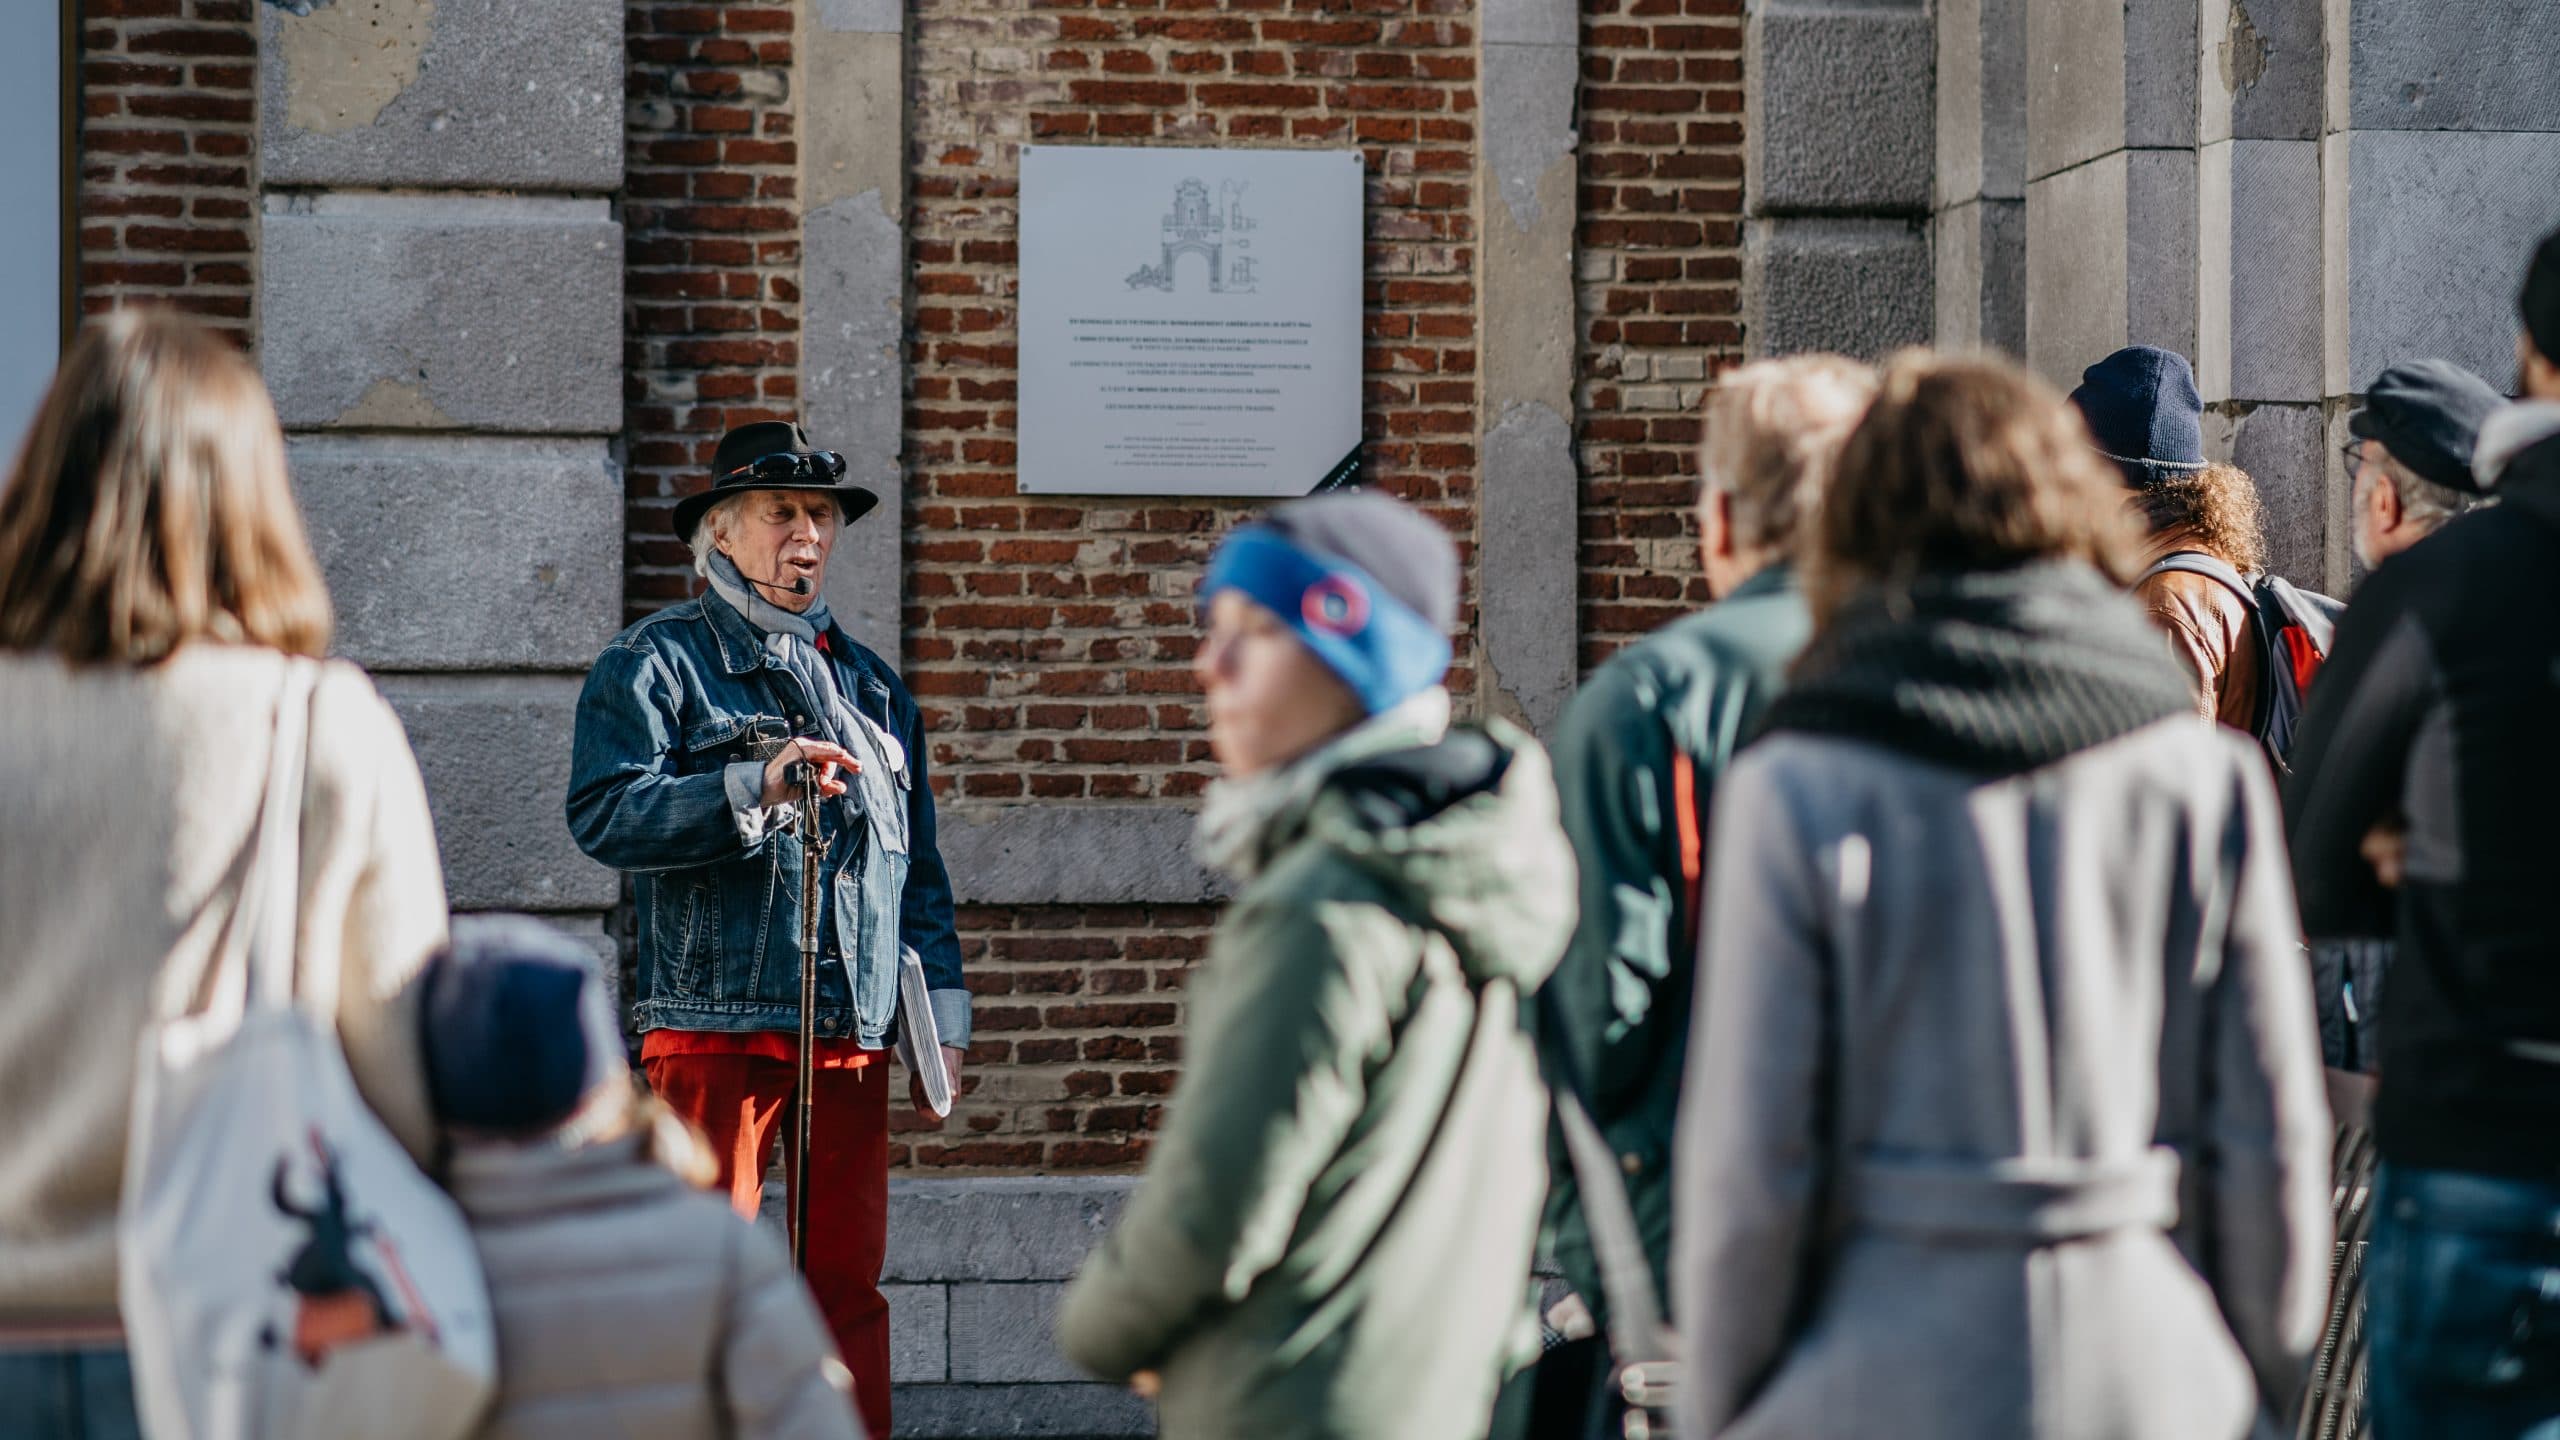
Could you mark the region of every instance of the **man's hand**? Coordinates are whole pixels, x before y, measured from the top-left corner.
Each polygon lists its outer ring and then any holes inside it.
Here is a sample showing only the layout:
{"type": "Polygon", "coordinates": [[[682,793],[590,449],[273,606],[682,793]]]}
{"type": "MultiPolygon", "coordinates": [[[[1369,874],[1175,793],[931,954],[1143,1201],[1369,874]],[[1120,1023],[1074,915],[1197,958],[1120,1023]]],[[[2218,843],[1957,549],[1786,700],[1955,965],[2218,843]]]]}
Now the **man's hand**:
{"type": "MultiPolygon", "coordinates": [[[[936,1112],[929,1107],[922,1075],[911,1074],[911,1102],[918,1115],[937,1129],[948,1120],[948,1112],[936,1112]]],[[[961,1091],[961,1075],[966,1053],[963,1049],[943,1045],[941,1052],[955,1107],[961,1091]]]]}
{"type": "Polygon", "coordinates": [[[2395,890],[2403,884],[2407,846],[2405,829],[2396,823],[2387,823],[2376,827],[2361,841],[2360,852],[2372,867],[2381,885],[2395,890]]]}
{"type": "Polygon", "coordinates": [[[1129,1389],[1142,1399],[1153,1401],[1159,1397],[1161,1389],[1161,1378],[1156,1370],[1141,1370],[1130,1376],[1129,1389]]]}
{"type": "Polygon", "coordinates": [[[761,803],[768,807],[800,799],[799,790],[789,779],[789,768],[793,763],[805,759],[818,765],[818,789],[823,798],[845,794],[850,783],[837,772],[848,776],[859,772],[859,764],[849,752],[831,742],[803,736],[789,742],[764,767],[761,803]]]}

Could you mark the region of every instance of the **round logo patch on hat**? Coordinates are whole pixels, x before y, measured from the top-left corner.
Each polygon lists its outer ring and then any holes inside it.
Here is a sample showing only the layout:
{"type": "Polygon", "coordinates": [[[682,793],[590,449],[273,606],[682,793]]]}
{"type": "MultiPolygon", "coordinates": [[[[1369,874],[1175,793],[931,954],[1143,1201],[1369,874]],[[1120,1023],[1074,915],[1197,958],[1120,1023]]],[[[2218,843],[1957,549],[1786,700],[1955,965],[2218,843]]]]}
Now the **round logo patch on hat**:
{"type": "Polygon", "coordinates": [[[1305,623],[1319,632],[1345,638],[1358,634],[1367,624],[1370,613],[1370,600],[1358,583],[1345,576],[1336,575],[1326,577],[1309,586],[1302,598],[1302,615],[1305,623]]]}

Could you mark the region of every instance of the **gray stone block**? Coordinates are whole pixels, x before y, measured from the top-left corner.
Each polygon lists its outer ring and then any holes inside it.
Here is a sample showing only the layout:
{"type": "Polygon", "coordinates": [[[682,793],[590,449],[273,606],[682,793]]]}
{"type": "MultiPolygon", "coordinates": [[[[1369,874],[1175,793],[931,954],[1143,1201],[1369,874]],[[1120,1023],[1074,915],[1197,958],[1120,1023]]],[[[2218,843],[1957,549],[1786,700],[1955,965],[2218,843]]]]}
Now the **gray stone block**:
{"type": "Polygon", "coordinates": [[[455,909],[604,910],[618,903],[619,877],[583,856],[568,831],[564,811],[575,703],[582,682],[575,676],[420,676],[384,676],[380,687],[403,721],[423,775],[442,855],[450,901],[455,909]]]}
{"type": "Polygon", "coordinates": [[[840,536],[841,562],[830,567],[827,600],[854,637],[895,663],[901,645],[903,471],[899,460],[902,447],[904,235],[872,191],[809,212],[803,219],[803,329],[801,380],[804,422],[816,443],[843,451],[852,477],[880,496],[880,510],[840,536]]]}
{"type": "Polygon", "coordinates": [[[982,904],[1109,903],[1195,903],[1232,894],[1230,882],[1199,864],[1189,852],[1195,815],[1179,807],[1098,803],[986,807],[955,805],[940,812],[939,845],[959,901],[982,904]]]}
{"type": "Polygon", "coordinates": [[[1542,403],[1511,405],[1484,438],[1477,539],[1481,574],[1503,577],[1503,583],[1480,588],[1478,630],[1486,674],[1482,677],[1494,709],[1542,736],[1550,735],[1578,679],[1578,530],[1574,520],[1579,480],[1569,419],[1542,403]]]}
{"type": "Polygon", "coordinates": [[[1578,47],[1580,42],[1580,8],[1570,0],[1485,0],[1478,11],[1482,42],[1488,45],[1532,45],[1578,47]]]}
{"type": "Polygon", "coordinates": [[[605,442],[592,439],[520,440],[484,436],[297,436],[288,451],[294,482],[336,606],[338,652],[371,668],[395,670],[514,669],[583,669],[621,626],[622,484],[605,442]]]}
{"type": "Polygon", "coordinates": [[[2067,390],[2087,365],[2128,343],[2156,344],[2193,356],[2197,342],[2197,159],[2192,151],[2127,151],[2029,183],[2026,209],[2027,253],[2026,354],[2030,368],[2067,390]]]}
{"type": "MultiPolygon", "coordinates": [[[[2560,223],[2560,133],[2513,134],[2371,131],[2340,136],[2329,151],[2333,166],[2343,151],[2347,208],[2343,293],[2333,264],[2329,308],[2332,325],[2345,321],[2344,372],[2326,376],[2331,395],[2360,392],[2388,363],[2434,355],[2467,367],[2500,386],[2513,379],[2514,302],[2533,244],[2560,223]]],[[[2342,177],[2328,176],[2333,194],[2342,177]]]]}
{"type": "Polygon", "coordinates": [[[287,428],[407,429],[609,434],[621,428],[622,232],[602,201],[401,196],[269,196],[260,242],[260,364],[287,428]]]}
{"type": "Polygon", "coordinates": [[[1931,245],[1923,225],[1896,220],[1793,219],[1751,221],[1746,224],[1744,304],[1747,346],[1755,357],[1828,350],[1872,360],[1906,345],[1927,344],[1935,325],[1931,245]]]}
{"type": "Polygon", "coordinates": [[[2027,178],[2031,181],[2079,166],[2122,148],[2191,148],[2197,140],[2199,0],[2032,0],[2027,9],[2027,178]]]}
{"type": "Polygon", "coordinates": [[[2207,454],[2232,462],[2251,476],[2260,498],[2267,568],[2300,585],[2319,591],[2327,588],[2326,544],[2328,535],[2330,470],[2321,405],[2229,402],[2214,406],[2206,419],[2207,454]]]}
{"type": "Polygon", "coordinates": [[[2322,202],[2319,142],[2239,140],[2202,146],[2198,155],[2201,308],[2195,365],[2205,400],[2314,402],[2320,398],[2323,368],[2320,271],[2313,260],[2321,251],[2322,202]]]}
{"type": "Polygon", "coordinates": [[[936,1383],[949,1379],[949,1342],[950,1296],[946,1287],[936,1284],[882,1285],[891,1318],[891,1376],[893,1384],[936,1383]]]}
{"type": "Polygon", "coordinates": [[[1933,21],[1921,10],[1794,9],[1774,6],[1759,10],[1749,22],[1745,76],[1746,204],[1753,215],[1922,211],[1930,204],[1935,122],[1933,21]]]}
{"type": "Polygon", "coordinates": [[[1974,198],[2023,199],[2026,141],[2025,0],[1941,0],[1936,12],[1936,178],[1933,203],[1943,207],[1974,198]]]}
{"type": "Polygon", "coordinates": [[[884,1280],[904,1282],[1062,1281],[1072,1277],[1086,1256],[1115,1222],[1137,1183],[1136,1177],[995,1177],[943,1180],[893,1180],[890,1189],[891,1212],[884,1280]]]}
{"type": "Polygon", "coordinates": [[[2400,0],[2340,0],[2347,14],[2346,35],[2331,40],[2346,51],[2346,114],[2349,127],[2359,129],[2509,131],[2560,131],[2560,18],[2548,0],[2466,0],[2445,4],[2415,4],[2400,0]]]}
{"type": "Polygon", "coordinates": [[[1937,318],[1935,345],[1948,349],[1991,348],[2019,358],[2025,350],[2026,203],[2022,200],[1973,200],[1939,214],[1933,224],[1937,318]]]}
{"type": "Polygon", "coordinates": [[[893,1390],[894,1436],[899,1440],[978,1440],[982,1437],[1049,1437],[1053,1440],[1115,1440],[1156,1435],[1154,1408],[1121,1386],[1094,1383],[1069,1384],[896,1386],[893,1390]]]}
{"type": "Polygon", "coordinates": [[[2199,27],[2203,50],[2200,140],[2207,143],[2230,139],[2307,140],[2317,139],[2322,126],[2324,73],[2323,0],[2203,0],[2199,27]]]}
{"type": "Polygon", "coordinates": [[[1061,1282],[959,1284],[949,1287],[951,1380],[967,1383],[1065,1383],[1088,1378],[1058,1351],[1054,1338],[1054,1315],[1065,1288],[1061,1282]]]}
{"type": "Polygon", "coordinates": [[[305,16],[262,6],[259,159],[265,182],[278,185],[514,187],[604,192],[619,188],[623,165],[624,105],[623,6],[619,0],[335,0],[305,16]]]}

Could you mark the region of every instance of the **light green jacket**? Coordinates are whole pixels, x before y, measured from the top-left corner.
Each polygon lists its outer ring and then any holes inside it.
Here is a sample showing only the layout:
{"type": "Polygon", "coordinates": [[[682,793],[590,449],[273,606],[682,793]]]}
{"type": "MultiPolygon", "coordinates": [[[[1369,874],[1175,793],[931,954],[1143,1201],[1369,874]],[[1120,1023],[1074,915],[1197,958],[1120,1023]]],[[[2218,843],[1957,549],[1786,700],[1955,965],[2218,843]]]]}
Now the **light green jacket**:
{"type": "Polygon", "coordinates": [[[1107,1380],[1160,1371],[1162,1434],[1170,1440],[1471,1440],[1484,1434],[1502,1373],[1531,1335],[1526,1285],[1545,1180],[1546,1099],[1520,1005],[1557,962],[1572,918],[1573,875],[1544,754],[1526,734],[1499,724],[1418,749],[1327,755],[1328,780],[1271,820],[1262,834],[1263,865],[1230,910],[1192,987],[1185,1074],[1139,1193],[1063,1299],[1057,1337],[1067,1356],[1107,1380]]]}

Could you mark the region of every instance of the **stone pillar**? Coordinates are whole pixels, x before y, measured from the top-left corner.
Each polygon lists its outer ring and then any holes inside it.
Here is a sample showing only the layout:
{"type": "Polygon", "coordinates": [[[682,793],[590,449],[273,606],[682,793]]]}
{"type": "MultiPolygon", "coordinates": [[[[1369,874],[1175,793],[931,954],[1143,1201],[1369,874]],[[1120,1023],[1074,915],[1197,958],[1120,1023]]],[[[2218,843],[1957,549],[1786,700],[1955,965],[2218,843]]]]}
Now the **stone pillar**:
{"type": "Polygon", "coordinates": [[[622,171],[623,77],[620,0],[342,0],[304,15],[261,9],[259,146],[262,198],[257,354],[287,432],[294,479],[337,605],[339,652],[372,670],[406,724],[428,786],[454,908],[536,910],[597,940],[619,884],[575,849],[563,817],[572,710],[582,672],[620,624],[623,491],[612,439],[621,428],[621,229],[611,209],[622,171]]]}
{"type": "Polygon", "coordinates": [[[1485,333],[1479,401],[1481,483],[1476,546],[1480,701],[1486,709],[1550,734],[1578,676],[1579,478],[1573,447],[1576,324],[1573,249],[1576,218],[1575,91],[1579,59],[1579,11],[1571,0],[1486,0],[1481,15],[1482,116],[1477,157],[1479,232],[1477,305],[1485,333]]]}
{"type": "Polygon", "coordinates": [[[1932,197],[1937,346],[1948,349],[1994,348],[2016,356],[2025,352],[2026,0],[1941,0],[1937,9],[1936,166],[1932,197]]]}
{"type": "Polygon", "coordinates": [[[2207,453],[2235,461],[2255,479],[2265,512],[2269,568],[2307,584],[2325,585],[2322,545],[2328,530],[2327,471],[2322,410],[2320,229],[2322,197],[2319,151],[2323,52],[2320,0],[2204,0],[2199,21],[2198,242],[2196,372],[2208,408],[2207,453]]]}
{"type": "Polygon", "coordinates": [[[1766,0],[1750,16],[1745,43],[1745,342],[1755,357],[1821,349],[1871,357],[1904,345],[1928,343],[1936,327],[1929,220],[1935,123],[1934,24],[1921,0],[1889,0],[1855,9],[1808,0],[1766,0]]]}
{"type": "Polygon", "coordinates": [[[803,327],[800,378],[802,418],[815,444],[845,453],[853,476],[882,497],[877,516],[844,532],[829,578],[829,605],[850,633],[894,664],[899,660],[903,583],[903,435],[905,286],[904,5],[894,0],[822,0],[804,13],[798,72],[803,130],[801,153],[803,327]]]}
{"type": "Polygon", "coordinates": [[[2067,389],[2089,363],[2126,344],[2148,342],[2192,355],[2196,341],[2198,0],[2036,0],[2027,6],[2026,161],[2027,291],[2025,305],[2026,359],[2032,368],[2067,389]]]}
{"type": "Polygon", "coordinates": [[[2470,368],[2503,389],[2513,383],[2514,299],[2532,243],[2560,223],[2560,31],[2542,0],[2488,0],[2460,6],[2402,0],[2328,0],[2319,168],[2323,194],[2322,359],[2329,525],[2323,548],[2329,585],[2342,590],[2356,574],[2346,522],[2350,486],[2335,448],[2345,442],[2344,416],[2383,367],[2406,360],[2438,356],[2470,368]]]}

